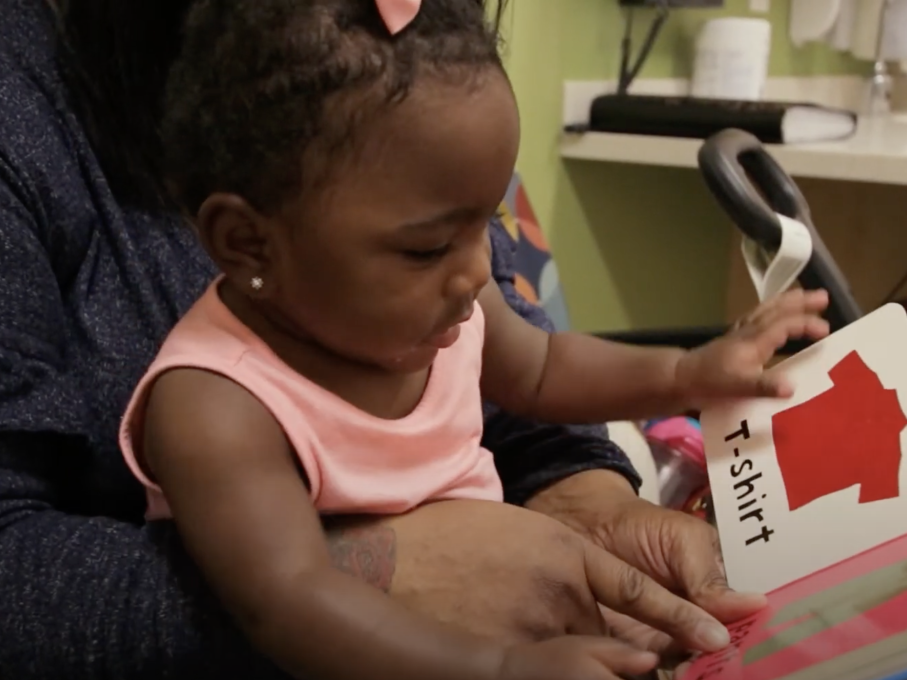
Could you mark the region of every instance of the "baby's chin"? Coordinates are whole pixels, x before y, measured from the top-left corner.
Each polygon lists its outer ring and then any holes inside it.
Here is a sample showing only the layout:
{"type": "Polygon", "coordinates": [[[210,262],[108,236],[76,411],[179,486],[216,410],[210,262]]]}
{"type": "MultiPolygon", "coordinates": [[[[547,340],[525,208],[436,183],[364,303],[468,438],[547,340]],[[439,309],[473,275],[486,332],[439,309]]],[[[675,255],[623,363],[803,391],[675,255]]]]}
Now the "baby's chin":
{"type": "Polygon", "coordinates": [[[435,346],[427,344],[417,346],[413,347],[401,353],[395,355],[384,363],[384,367],[395,372],[410,373],[425,370],[431,366],[440,350],[435,346]]]}

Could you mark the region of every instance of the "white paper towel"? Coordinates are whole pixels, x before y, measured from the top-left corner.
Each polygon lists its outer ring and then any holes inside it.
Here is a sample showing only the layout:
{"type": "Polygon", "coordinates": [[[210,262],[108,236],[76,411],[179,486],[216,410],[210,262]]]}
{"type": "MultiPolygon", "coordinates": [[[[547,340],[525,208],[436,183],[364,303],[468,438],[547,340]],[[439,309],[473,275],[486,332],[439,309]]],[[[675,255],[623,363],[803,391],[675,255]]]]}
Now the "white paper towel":
{"type": "Polygon", "coordinates": [[[854,25],[850,50],[857,59],[875,62],[879,44],[879,31],[883,9],[886,4],[886,0],[859,0],[858,7],[854,20],[854,25]]]}
{"type": "Polygon", "coordinates": [[[840,51],[849,51],[852,46],[855,23],[858,10],[858,0],[841,0],[841,3],[835,25],[831,32],[830,39],[830,43],[833,48],[840,51]]]}
{"type": "Polygon", "coordinates": [[[767,20],[754,18],[723,17],[706,21],[697,38],[691,89],[691,94],[696,97],[753,100],[760,99],[767,75],[768,64],[771,45],[771,25],[767,20]]]}
{"type": "Polygon", "coordinates": [[[879,46],[879,52],[880,58],[889,61],[901,61],[907,59],[907,0],[888,0],[882,23],[882,34],[879,46]]]}
{"type": "Polygon", "coordinates": [[[799,47],[809,42],[826,39],[835,25],[835,21],[839,14],[842,0],[791,0],[790,27],[790,38],[794,45],[799,47]]]}

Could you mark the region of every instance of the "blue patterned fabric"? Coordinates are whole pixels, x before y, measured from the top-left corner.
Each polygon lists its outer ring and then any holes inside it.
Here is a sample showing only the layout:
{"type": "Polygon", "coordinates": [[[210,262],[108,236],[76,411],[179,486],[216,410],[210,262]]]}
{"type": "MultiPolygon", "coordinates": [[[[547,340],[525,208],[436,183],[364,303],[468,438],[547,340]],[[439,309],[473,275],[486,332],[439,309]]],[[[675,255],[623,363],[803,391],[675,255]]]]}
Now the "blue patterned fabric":
{"type": "Polygon", "coordinates": [[[547,241],[536,218],[520,176],[515,173],[500,209],[500,221],[514,244],[515,289],[526,299],[542,308],[558,330],[568,330],[570,326],[568,312],[559,277],[557,266],[553,258],[547,241]]]}

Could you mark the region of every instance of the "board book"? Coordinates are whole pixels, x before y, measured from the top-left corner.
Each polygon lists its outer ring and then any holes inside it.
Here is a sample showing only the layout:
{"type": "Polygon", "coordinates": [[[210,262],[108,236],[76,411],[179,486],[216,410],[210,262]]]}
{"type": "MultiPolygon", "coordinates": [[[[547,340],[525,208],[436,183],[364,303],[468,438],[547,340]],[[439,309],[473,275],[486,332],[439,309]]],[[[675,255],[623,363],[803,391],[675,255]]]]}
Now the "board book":
{"type": "Polygon", "coordinates": [[[734,589],[768,593],[769,606],[759,614],[730,626],[732,645],[721,653],[699,657],[684,675],[685,680],[907,680],[907,470],[902,454],[907,443],[907,315],[898,304],[884,306],[769,370],[782,372],[794,389],[790,399],[752,399],[729,402],[703,412],[701,420],[715,516],[729,583],[734,589]]]}

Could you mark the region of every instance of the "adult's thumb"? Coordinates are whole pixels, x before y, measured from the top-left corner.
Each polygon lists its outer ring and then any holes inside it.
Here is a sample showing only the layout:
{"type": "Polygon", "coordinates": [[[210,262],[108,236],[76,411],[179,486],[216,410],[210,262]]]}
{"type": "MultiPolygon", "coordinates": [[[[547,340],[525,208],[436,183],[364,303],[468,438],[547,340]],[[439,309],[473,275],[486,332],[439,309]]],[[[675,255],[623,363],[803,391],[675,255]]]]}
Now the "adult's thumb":
{"type": "Polygon", "coordinates": [[[685,518],[685,522],[678,522],[674,530],[683,532],[683,540],[670,543],[678,548],[666,555],[669,569],[674,581],[681,589],[688,599],[723,623],[732,623],[755,613],[767,605],[764,595],[738,592],[730,588],[723,565],[717,532],[708,524],[692,518],[685,518]]]}
{"type": "Polygon", "coordinates": [[[726,582],[715,579],[705,583],[694,583],[686,587],[691,601],[723,623],[728,624],[733,623],[756,613],[765,607],[768,602],[763,594],[738,592],[729,587],[726,582]]]}

